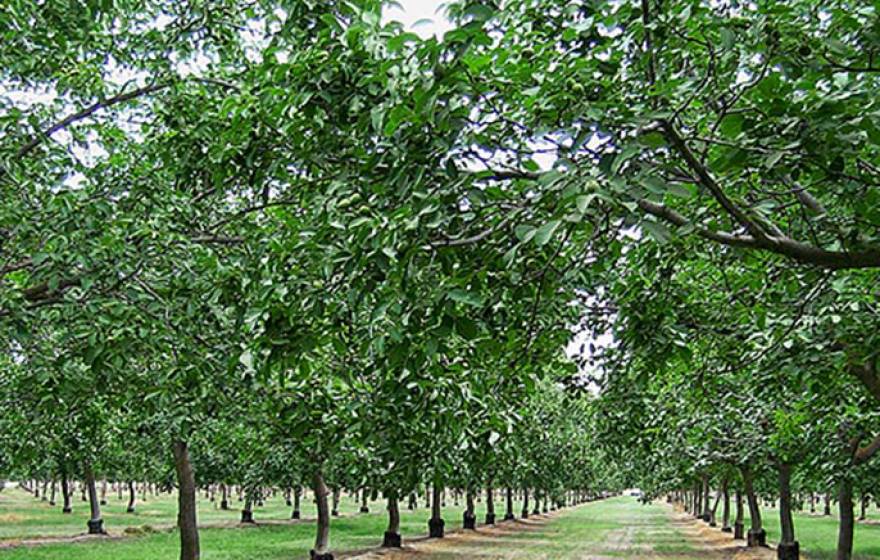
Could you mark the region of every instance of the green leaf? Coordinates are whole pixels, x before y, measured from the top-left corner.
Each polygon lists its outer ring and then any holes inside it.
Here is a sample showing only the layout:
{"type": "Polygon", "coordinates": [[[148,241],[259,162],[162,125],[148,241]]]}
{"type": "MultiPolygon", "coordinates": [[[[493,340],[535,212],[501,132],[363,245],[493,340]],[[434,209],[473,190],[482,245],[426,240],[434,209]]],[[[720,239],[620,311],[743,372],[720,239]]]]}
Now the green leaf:
{"type": "Polygon", "coordinates": [[[658,243],[665,244],[672,238],[671,234],[666,226],[658,222],[646,220],[642,222],[641,227],[651,235],[658,243]]]}
{"type": "Polygon", "coordinates": [[[482,307],[483,303],[483,299],[480,294],[462,289],[456,288],[447,292],[447,296],[454,301],[476,307],[482,307]]]}
{"type": "Polygon", "coordinates": [[[546,223],[537,229],[534,236],[535,243],[539,246],[545,245],[552,237],[554,233],[559,226],[561,222],[560,220],[553,220],[546,223]]]}

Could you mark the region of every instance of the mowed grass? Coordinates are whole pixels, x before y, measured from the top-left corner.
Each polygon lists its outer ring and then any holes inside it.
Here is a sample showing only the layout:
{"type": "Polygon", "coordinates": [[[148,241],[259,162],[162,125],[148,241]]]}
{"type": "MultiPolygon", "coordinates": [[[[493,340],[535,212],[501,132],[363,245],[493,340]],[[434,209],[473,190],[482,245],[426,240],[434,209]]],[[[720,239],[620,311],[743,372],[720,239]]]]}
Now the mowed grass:
{"type": "MultiPolygon", "coordinates": [[[[684,538],[668,521],[668,507],[658,504],[646,506],[629,497],[621,497],[568,509],[539,526],[519,524],[502,535],[475,534],[473,538],[458,540],[450,539],[419,554],[419,558],[443,560],[476,554],[490,558],[583,558],[585,552],[606,556],[637,558],[649,549],[681,559],[691,549],[684,538]]],[[[237,527],[238,511],[220,512],[207,500],[200,499],[201,519],[209,526],[201,529],[202,557],[209,560],[263,560],[307,558],[314,538],[314,522],[283,523],[291,513],[279,495],[256,510],[257,527],[237,527]],[[225,523],[224,527],[210,526],[212,522],[225,523]]],[[[177,559],[178,535],[173,529],[161,532],[119,539],[10,548],[0,551],[0,559],[63,560],[177,559]]],[[[63,516],[55,510],[25,494],[15,492],[0,497],[0,512],[7,516],[11,511],[22,517],[4,525],[4,532],[31,535],[71,528],[70,534],[81,534],[86,510],[81,503],[72,516],[63,516]],[[52,521],[43,527],[37,523],[46,517],[52,521]]],[[[331,541],[334,552],[349,553],[369,550],[379,545],[386,525],[384,502],[371,502],[371,514],[357,514],[358,504],[348,497],[340,509],[346,515],[332,520],[331,541]]],[[[125,504],[109,504],[107,523],[112,533],[120,535],[122,526],[139,526],[148,522],[158,526],[173,524],[175,512],[173,495],[147,501],[136,516],[123,514],[125,504]],[[116,518],[109,516],[118,509],[116,518]]],[[[425,535],[429,513],[421,500],[417,511],[402,510],[401,531],[405,539],[425,535]]],[[[460,527],[463,508],[448,499],[444,514],[448,530],[460,527]]],[[[311,503],[304,501],[303,515],[313,516],[311,503]]],[[[478,519],[482,520],[485,503],[478,502],[478,519]]],[[[521,504],[515,503],[515,512],[520,512],[521,504]]]]}
{"type": "MultiPolygon", "coordinates": [[[[448,560],[476,555],[485,558],[524,559],[604,557],[638,558],[644,556],[681,560],[704,555],[669,520],[669,507],[660,503],[644,505],[629,497],[619,497],[568,509],[538,526],[519,524],[499,535],[476,534],[471,538],[426,542],[417,556],[422,560],[448,560]]],[[[202,557],[208,560],[273,560],[307,558],[314,539],[314,523],[309,518],[299,523],[289,523],[290,509],[279,494],[255,510],[256,527],[238,527],[240,503],[233,496],[230,511],[221,511],[203,497],[199,499],[201,531],[202,557]]],[[[171,528],[159,532],[115,539],[0,549],[0,560],[175,560],[178,555],[178,533],[171,528]]],[[[83,534],[88,513],[87,504],[76,500],[73,515],[65,515],[19,490],[9,488],[0,494],[0,532],[5,540],[27,537],[83,534]]],[[[364,552],[379,545],[387,522],[383,500],[370,502],[371,514],[357,514],[359,503],[344,495],[340,509],[344,516],[331,521],[331,548],[338,553],[364,552]]],[[[105,510],[107,528],[115,535],[122,535],[124,527],[172,528],[177,513],[174,495],[159,496],[140,505],[138,514],[126,514],[124,501],[118,502],[114,494],[105,510]]],[[[796,529],[803,551],[812,560],[832,559],[836,545],[837,518],[800,514],[796,516],[796,529]]],[[[856,529],[855,560],[880,559],[880,525],[858,524],[856,529]]],[[[429,512],[420,498],[417,511],[407,511],[403,503],[401,530],[405,540],[426,535],[429,512]]],[[[463,505],[454,506],[450,496],[444,509],[447,530],[460,528],[463,505]]],[[[778,511],[765,508],[764,515],[769,544],[779,541],[778,511]]],[[[314,505],[304,497],[302,507],[304,517],[314,517],[314,505]]],[[[483,519],[485,502],[478,502],[478,521],[483,519]]],[[[503,500],[496,501],[499,519],[503,513],[503,500]]],[[[518,514],[522,504],[516,502],[515,510],[518,514]]]]}
{"type": "MultiPolygon", "coordinates": [[[[233,496],[230,501],[231,511],[222,511],[200,494],[199,515],[202,558],[210,560],[278,559],[307,558],[313,543],[315,529],[313,521],[289,522],[291,511],[280,494],[265,501],[264,507],[256,507],[253,513],[258,526],[237,526],[242,504],[233,496]]],[[[0,549],[0,559],[59,560],[147,560],[174,559],[178,557],[179,537],[175,530],[170,529],[139,536],[126,536],[122,538],[58,543],[0,549]]],[[[0,542],[28,538],[71,536],[85,533],[89,505],[75,497],[73,514],[63,515],[59,506],[53,507],[18,489],[8,489],[0,493],[0,542]]],[[[351,497],[343,496],[339,508],[342,516],[331,521],[331,544],[335,551],[365,550],[380,545],[387,522],[384,500],[370,502],[370,514],[358,514],[359,504],[351,497]]],[[[176,498],[173,494],[149,498],[139,504],[137,514],[125,514],[126,500],[119,501],[114,494],[108,497],[108,505],[103,508],[105,526],[112,535],[122,535],[126,527],[172,528],[176,520],[176,498]]],[[[426,535],[429,513],[420,497],[418,510],[406,510],[406,500],[401,505],[401,532],[405,539],[426,535]]],[[[450,495],[444,510],[447,530],[461,527],[463,500],[456,507],[450,495]]],[[[314,518],[314,506],[310,498],[304,496],[301,509],[305,518],[314,518]]],[[[477,502],[478,521],[482,521],[485,511],[485,502],[477,502]]],[[[496,510],[503,516],[503,500],[496,501],[496,510]]],[[[522,503],[516,502],[515,511],[519,513],[522,503]]]]}
{"type": "MultiPolygon", "coordinates": [[[[82,502],[78,492],[71,500],[73,510],[72,514],[62,514],[60,500],[53,508],[48,502],[35,499],[32,495],[18,488],[8,488],[0,493],[0,540],[77,535],[85,532],[89,511],[88,502],[82,502]]],[[[105,528],[113,534],[121,533],[125,528],[149,526],[158,529],[170,527],[176,524],[177,506],[177,494],[148,495],[146,501],[142,501],[139,493],[135,513],[126,513],[128,501],[127,496],[120,501],[115,493],[107,495],[107,506],[102,506],[102,515],[105,521],[105,528]]],[[[239,521],[243,503],[234,496],[229,497],[229,510],[219,510],[219,494],[213,503],[200,492],[198,502],[200,525],[213,525],[234,524],[239,521]]],[[[292,508],[287,506],[281,493],[265,500],[262,507],[254,507],[255,520],[286,520],[290,518],[292,508]]],[[[343,495],[340,504],[340,514],[351,514],[358,511],[359,505],[350,497],[343,495]]],[[[302,516],[308,517],[313,515],[313,506],[310,498],[304,497],[301,504],[302,516]]],[[[379,506],[378,502],[370,507],[379,506]]]]}
{"type": "MultiPolygon", "coordinates": [[[[801,551],[811,560],[831,560],[835,558],[838,534],[838,521],[836,508],[832,507],[833,515],[829,516],[799,512],[794,513],[795,535],[800,544],[801,551]]],[[[880,555],[880,516],[875,508],[871,507],[868,516],[868,522],[857,522],[855,526],[853,560],[877,560],[880,555]]],[[[762,508],[761,514],[764,527],[767,532],[767,542],[774,545],[779,542],[781,535],[778,508],[762,508]]],[[[746,531],[750,525],[748,511],[746,507],[746,531]]],[[[821,513],[822,509],[820,505],[817,510],[821,513]]],[[[857,505],[856,516],[859,514],[857,505]]]]}

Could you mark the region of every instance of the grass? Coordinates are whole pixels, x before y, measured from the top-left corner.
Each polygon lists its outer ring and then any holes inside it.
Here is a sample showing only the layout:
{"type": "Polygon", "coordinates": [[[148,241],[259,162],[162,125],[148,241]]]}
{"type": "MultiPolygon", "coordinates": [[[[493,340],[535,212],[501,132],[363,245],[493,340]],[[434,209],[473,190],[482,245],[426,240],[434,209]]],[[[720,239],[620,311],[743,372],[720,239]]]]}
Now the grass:
{"type": "MultiPolygon", "coordinates": [[[[661,548],[677,551],[686,550],[678,533],[666,524],[666,510],[660,505],[642,506],[630,498],[618,498],[571,509],[538,528],[506,532],[503,537],[488,536],[462,541],[431,554],[427,558],[452,558],[478,551],[483,555],[509,558],[582,557],[584,550],[601,550],[612,556],[638,556],[640,550],[661,543],[661,548]]],[[[205,526],[201,531],[202,557],[207,560],[275,560],[307,557],[314,537],[313,522],[283,523],[291,512],[278,495],[254,511],[256,519],[265,523],[256,527],[237,527],[238,511],[220,511],[204,498],[200,499],[200,522],[205,526]],[[218,523],[228,524],[227,528],[210,525],[218,523]]],[[[0,550],[0,560],[118,560],[175,559],[178,553],[178,535],[170,530],[122,539],[53,544],[0,550]]],[[[81,534],[87,512],[86,503],[76,502],[74,515],[65,515],[19,490],[8,490],[0,494],[0,519],[5,519],[2,528],[2,538],[81,534]]],[[[331,540],[334,551],[349,553],[377,547],[387,524],[382,501],[372,502],[370,515],[356,514],[359,504],[347,497],[340,505],[343,516],[332,521],[331,540]]],[[[137,514],[124,514],[125,503],[112,498],[105,509],[107,526],[113,534],[120,534],[125,527],[151,526],[160,527],[173,525],[176,505],[173,496],[162,496],[147,501],[137,514]]],[[[402,510],[401,532],[405,539],[425,535],[429,511],[421,506],[417,511],[402,510]]],[[[449,529],[460,527],[463,506],[453,506],[450,498],[443,513],[449,529]]],[[[484,502],[478,502],[478,520],[484,516],[484,502]]],[[[311,504],[304,500],[304,512],[310,516],[311,504]]],[[[515,509],[518,513],[522,505],[517,503],[515,509]]]]}
{"type": "MultiPolygon", "coordinates": [[[[202,558],[212,560],[306,558],[314,540],[314,522],[288,523],[291,511],[279,494],[254,510],[257,527],[237,527],[241,504],[233,497],[230,511],[222,511],[202,496],[198,499],[202,558]]],[[[0,549],[0,559],[63,560],[175,559],[178,554],[178,534],[170,530],[115,540],[78,542],[0,549]]],[[[19,489],[11,488],[0,493],[0,540],[78,535],[85,532],[89,506],[75,497],[73,514],[63,515],[59,506],[52,507],[19,489]]],[[[358,550],[379,546],[387,523],[383,500],[370,502],[371,514],[357,514],[360,505],[345,495],[339,505],[343,517],[332,519],[331,540],[334,550],[358,550]]],[[[126,528],[152,527],[157,528],[173,527],[176,519],[176,498],[172,494],[153,497],[139,504],[135,514],[125,514],[127,502],[108,495],[108,505],[103,508],[105,526],[112,535],[121,535],[126,528]]],[[[429,511],[423,507],[411,512],[406,509],[404,501],[402,508],[401,532],[405,539],[426,534],[429,511]]],[[[444,514],[448,529],[460,527],[463,505],[455,506],[450,496],[444,514]]],[[[302,504],[303,516],[314,516],[314,505],[304,497],[302,504]]],[[[482,519],[485,512],[484,502],[477,502],[478,519],[482,519]]],[[[503,508],[503,502],[499,499],[495,508],[503,508]]],[[[521,503],[515,503],[515,512],[521,510],[521,503]]]]}
{"type": "MultiPolygon", "coordinates": [[[[445,560],[476,555],[486,558],[520,559],[605,557],[638,558],[650,553],[651,557],[676,559],[699,558],[700,554],[668,518],[668,507],[662,504],[643,505],[628,497],[619,497],[570,509],[540,525],[517,524],[516,529],[504,530],[490,536],[482,531],[467,537],[425,542],[419,560],[445,560]]],[[[256,527],[237,527],[240,504],[233,497],[231,511],[220,511],[209,500],[199,497],[202,555],[205,560],[273,560],[307,558],[314,538],[314,522],[285,523],[291,512],[279,495],[255,509],[256,527]]],[[[172,560],[178,557],[178,535],[173,529],[116,539],[0,549],[0,560],[172,560]]],[[[0,493],[0,539],[4,540],[50,536],[83,534],[88,513],[87,504],[76,499],[72,515],[62,515],[58,506],[53,508],[18,489],[8,489],[0,493]]],[[[331,542],[334,552],[350,553],[378,546],[387,523],[383,501],[371,502],[371,514],[357,514],[358,503],[346,496],[339,507],[344,516],[332,520],[331,542]]],[[[164,495],[140,504],[138,514],[124,514],[126,504],[112,496],[105,510],[105,524],[113,535],[121,535],[126,527],[173,527],[177,507],[174,496],[164,495]]],[[[796,530],[803,550],[811,560],[832,559],[836,543],[836,518],[801,514],[796,516],[796,530]]],[[[880,525],[858,524],[856,531],[855,560],[880,559],[880,525]]],[[[429,511],[423,507],[411,512],[403,508],[401,530],[405,540],[426,535],[429,511]]],[[[444,512],[448,530],[460,527],[463,505],[454,506],[450,497],[444,512]]],[[[776,510],[764,510],[769,543],[779,541],[776,510]]],[[[303,515],[313,517],[313,504],[303,499],[303,515]]],[[[484,502],[478,504],[478,520],[484,516],[484,502]]],[[[496,507],[503,508],[503,500],[498,500],[496,507]]]]}
{"type": "MultiPolygon", "coordinates": [[[[802,552],[811,560],[831,560],[835,558],[837,541],[838,521],[836,512],[831,516],[798,512],[794,513],[795,534],[802,552]]],[[[880,557],[880,525],[857,522],[855,526],[853,560],[875,560],[880,557]]],[[[778,508],[761,508],[762,519],[767,535],[767,544],[775,544],[779,542],[780,536],[778,508]]],[[[871,506],[868,517],[869,520],[880,520],[877,509],[871,506]]],[[[746,531],[749,525],[748,511],[746,507],[746,531]]],[[[822,507],[818,505],[818,512],[821,513],[822,507]]],[[[855,515],[859,514],[857,505],[855,515]]]]}

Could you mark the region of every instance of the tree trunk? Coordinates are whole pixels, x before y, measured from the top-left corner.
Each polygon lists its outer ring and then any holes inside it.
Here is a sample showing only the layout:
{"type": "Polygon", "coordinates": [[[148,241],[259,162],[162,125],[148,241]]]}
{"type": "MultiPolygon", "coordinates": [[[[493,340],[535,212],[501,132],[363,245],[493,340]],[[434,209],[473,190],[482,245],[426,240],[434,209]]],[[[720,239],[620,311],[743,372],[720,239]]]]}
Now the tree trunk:
{"type": "Polygon", "coordinates": [[[255,523],[253,515],[253,489],[249,488],[246,492],[244,507],[241,511],[241,517],[240,522],[242,523],[251,524],[255,523]]]}
{"type": "Polygon", "coordinates": [[[523,494],[523,506],[521,512],[521,518],[529,518],[529,509],[528,511],[529,503],[529,493],[527,488],[523,488],[522,492],[523,494]]]}
{"type": "Polygon", "coordinates": [[[200,549],[197,519],[197,492],[194,475],[187,443],[183,441],[178,440],[173,442],[173,453],[178,486],[178,516],[177,523],[180,534],[180,560],[198,560],[200,556],[200,549]]]}
{"type": "Polygon", "coordinates": [[[432,514],[429,520],[429,536],[435,538],[440,538],[444,537],[444,527],[445,523],[442,517],[441,509],[443,488],[439,481],[439,477],[436,477],[432,488],[431,512],[432,514]]]}
{"type": "Polygon", "coordinates": [[[228,491],[227,484],[223,483],[220,486],[221,491],[221,495],[220,510],[229,510],[228,491]]]}
{"type": "Polygon", "coordinates": [[[301,511],[300,509],[302,493],[302,486],[298,484],[294,487],[293,502],[294,502],[293,509],[291,517],[293,519],[301,519],[301,511]]]}
{"type": "Polygon", "coordinates": [[[70,487],[70,483],[66,473],[62,473],[62,480],[61,485],[63,497],[63,506],[62,513],[67,514],[72,513],[71,502],[71,494],[72,490],[70,487]]]}
{"type": "Polygon", "coordinates": [[[838,502],[839,508],[839,524],[838,543],[836,555],[836,560],[852,560],[854,528],[854,511],[852,491],[852,484],[850,480],[846,479],[840,482],[838,502]]]}
{"type": "Polygon", "coordinates": [[[754,491],[751,471],[744,467],[742,470],[743,480],[750,513],[751,526],[748,532],[748,546],[753,547],[762,546],[766,546],[766,531],[763,529],[758,498],[754,491]]]}
{"type": "MultiPolygon", "coordinates": [[[[47,501],[48,499],[48,491],[49,481],[48,479],[43,481],[42,494],[42,498],[41,496],[42,501],[47,501]]],[[[105,485],[106,487],[106,483],[105,481],[105,485]]]]}
{"type": "Polygon", "coordinates": [[[411,510],[415,510],[417,507],[417,496],[415,492],[411,492],[409,495],[408,509],[411,510]]]}
{"type": "Polygon", "coordinates": [[[816,510],[815,506],[816,502],[816,497],[814,492],[810,492],[810,512],[811,514],[815,514],[816,510]]]}
{"type": "Polygon", "coordinates": [[[136,489],[134,481],[128,481],[129,495],[129,500],[127,508],[127,513],[135,513],[137,495],[136,494],[136,489]]]}
{"type": "Polygon", "coordinates": [[[826,492],[824,496],[824,509],[823,513],[826,517],[831,515],[831,497],[829,492],[826,492]]]}
{"type": "Polygon", "coordinates": [[[722,486],[721,490],[722,496],[722,532],[732,532],[732,529],[730,525],[730,497],[728,480],[725,478],[722,482],[722,486]]]}
{"type": "Polygon", "coordinates": [[[105,479],[103,480],[102,481],[101,492],[100,505],[106,505],[107,503],[106,498],[107,490],[107,486],[108,484],[106,479],[105,479]]]}
{"type": "Polygon", "coordinates": [[[865,520],[867,517],[868,498],[867,493],[863,491],[860,497],[860,511],[859,520],[865,520]]]}
{"type": "Polygon", "coordinates": [[[322,474],[320,470],[316,470],[313,477],[313,490],[317,513],[316,534],[315,545],[310,554],[312,560],[333,560],[333,556],[329,551],[329,540],[330,520],[328,500],[329,491],[326,485],[322,474]]]}
{"type": "Polygon", "coordinates": [[[777,556],[779,560],[799,560],[799,544],[795,539],[794,527],[792,513],[791,479],[792,469],[792,465],[788,463],[781,463],[778,465],[780,498],[779,502],[780,524],[782,534],[780,543],[777,548],[777,556]]]}
{"type": "Polygon", "coordinates": [[[703,497],[702,512],[702,520],[708,523],[711,518],[711,500],[709,480],[709,475],[703,475],[702,480],[702,493],[703,497]]]}
{"type": "Polygon", "coordinates": [[[340,491],[338,486],[333,488],[332,493],[332,504],[331,515],[335,517],[339,516],[339,510],[338,510],[340,499],[340,491]]]}
{"type": "Polygon", "coordinates": [[[369,498],[368,490],[364,487],[361,492],[362,492],[361,497],[361,503],[359,511],[361,513],[369,513],[369,506],[368,502],[369,498]]]}
{"type": "Polygon", "coordinates": [[[117,495],[117,500],[120,501],[123,499],[122,488],[122,484],[118,480],[115,484],[117,495]]]}
{"type": "Polygon", "coordinates": [[[49,505],[51,506],[55,506],[56,504],[56,483],[54,479],[53,479],[51,483],[49,505]]]}
{"type": "Polygon", "coordinates": [[[532,511],[532,515],[538,515],[541,513],[540,506],[541,498],[541,494],[540,490],[536,487],[533,493],[534,505],[532,511]]]}
{"type": "Polygon", "coordinates": [[[463,528],[472,530],[476,529],[476,521],[474,499],[474,493],[471,487],[469,485],[466,490],[466,507],[463,516],[463,528]]]}
{"type": "Polygon", "coordinates": [[[514,509],[513,502],[513,490],[509,485],[506,489],[506,510],[504,518],[505,521],[511,521],[515,519],[514,509]]]}
{"type": "Polygon", "coordinates": [[[491,480],[487,483],[486,492],[486,510],[485,523],[488,525],[494,525],[495,523],[494,492],[492,486],[492,482],[491,480]]]}
{"type": "Polygon", "coordinates": [[[90,507],[90,518],[87,524],[89,534],[105,534],[96,484],[94,474],[90,463],[87,460],[84,464],[85,485],[87,490],[90,507]]]}
{"type": "Polygon", "coordinates": [[[391,490],[387,492],[387,508],[389,519],[388,527],[384,535],[382,547],[400,548],[402,543],[400,533],[400,516],[398,498],[396,490],[391,490]]]}
{"type": "Polygon", "coordinates": [[[735,497],[736,513],[734,527],[734,539],[743,539],[745,535],[744,532],[744,509],[743,498],[741,490],[737,489],[735,493],[735,497]]]}

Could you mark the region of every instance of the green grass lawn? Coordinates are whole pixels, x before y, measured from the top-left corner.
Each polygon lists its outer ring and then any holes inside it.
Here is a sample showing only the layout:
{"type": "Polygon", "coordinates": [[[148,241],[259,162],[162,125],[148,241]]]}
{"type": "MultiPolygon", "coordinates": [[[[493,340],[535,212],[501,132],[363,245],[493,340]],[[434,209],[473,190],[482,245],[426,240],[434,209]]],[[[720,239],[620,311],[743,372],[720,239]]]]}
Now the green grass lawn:
{"type": "MultiPolygon", "coordinates": [[[[75,495],[72,500],[73,514],[62,515],[60,503],[54,507],[15,487],[0,492],[0,540],[53,536],[70,536],[85,533],[89,510],[88,504],[75,495]]],[[[176,494],[164,494],[154,497],[149,495],[146,501],[141,501],[139,495],[135,513],[126,513],[127,497],[122,500],[108,494],[106,506],[101,506],[106,529],[112,533],[120,533],[127,527],[139,527],[147,525],[157,528],[173,526],[176,522],[177,504],[176,494]]],[[[234,524],[238,521],[243,504],[233,495],[229,500],[230,510],[219,510],[219,500],[214,504],[200,493],[198,504],[200,525],[234,524]]],[[[286,505],[283,496],[278,495],[265,501],[264,506],[254,508],[255,520],[288,520],[292,509],[286,505]]],[[[340,513],[347,514],[357,512],[359,506],[351,497],[343,496],[340,505],[340,513]]],[[[303,499],[301,506],[303,517],[313,516],[313,505],[309,499],[303,499]]],[[[381,503],[377,502],[370,507],[381,507],[381,503]]]]}
{"type": "MultiPolygon", "coordinates": [[[[258,527],[235,527],[242,504],[233,498],[230,511],[222,511],[201,495],[199,499],[199,523],[206,526],[200,532],[203,558],[220,560],[255,559],[307,558],[314,539],[314,526],[312,522],[271,524],[289,519],[291,511],[279,494],[254,511],[258,527]],[[230,527],[215,527],[222,524],[230,527]]],[[[0,549],[0,559],[63,559],[67,560],[172,559],[178,556],[178,534],[174,531],[161,531],[156,533],[116,540],[67,543],[0,549]]],[[[59,506],[53,507],[18,489],[8,489],[0,493],[0,541],[51,536],[71,536],[85,533],[89,505],[75,497],[73,514],[63,515],[59,506]]],[[[343,517],[333,519],[331,525],[331,542],[334,550],[354,550],[370,548],[380,545],[387,521],[384,500],[370,502],[371,514],[358,514],[359,504],[352,498],[344,496],[339,506],[343,517]]],[[[125,514],[126,500],[119,501],[115,496],[108,496],[108,505],[103,508],[105,526],[112,535],[120,535],[126,527],[171,527],[176,520],[176,496],[164,495],[139,503],[137,514],[125,514]]],[[[429,511],[423,507],[410,513],[403,502],[401,532],[404,538],[426,535],[429,511]]],[[[450,496],[444,514],[448,529],[460,528],[464,505],[454,506],[450,496]]],[[[304,497],[302,504],[303,517],[314,517],[314,504],[304,497]]],[[[484,502],[477,502],[478,520],[482,521],[485,511],[484,502]]],[[[495,507],[503,514],[503,503],[499,500],[495,507]]],[[[518,513],[522,506],[518,501],[514,507],[518,513]]]]}
{"type": "MultiPolygon", "coordinates": [[[[627,496],[571,508],[541,526],[516,525],[518,529],[480,538],[452,539],[418,556],[423,560],[445,560],[476,555],[486,558],[520,559],[606,557],[639,557],[650,553],[651,557],[681,560],[701,556],[670,520],[668,505],[657,503],[646,506],[627,496]]],[[[314,522],[285,523],[291,512],[279,495],[255,510],[256,527],[236,527],[241,504],[233,498],[231,511],[220,511],[209,501],[200,496],[200,515],[203,558],[210,560],[273,560],[307,558],[314,536],[314,522]]],[[[173,529],[118,539],[0,549],[0,560],[174,560],[178,554],[178,535],[173,529]]],[[[66,515],[18,489],[8,489],[0,493],[0,539],[83,534],[88,513],[87,504],[76,499],[73,515],[66,515]]],[[[331,539],[333,551],[350,553],[379,546],[386,524],[384,501],[370,502],[371,514],[357,514],[358,503],[345,496],[340,508],[344,516],[332,520],[331,539]]],[[[124,514],[125,503],[112,496],[106,509],[106,525],[113,535],[121,535],[125,527],[171,527],[175,521],[176,503],[174,496],[166,495],[141,503],[137,514],[124,514]]],[[[798,514],[795,525],[803,551],[813,560],[832,559],[836,542],[836,519],[798,514]]],[[[880,525],[860,525],[856,529],[856,560],[880,559],[880,525]]],[[[401,530],[405,540],[426,535],[429,511],[423,507],[411,512],[403,508],[401,530]]],[[[455,506],[449,497],[444,513],[448,529],[460,528],[463,505],[455,506]]],[[[769,543],[778,541],[778,522],[776,510],[764,510],[769,543]]],[[[303,515],[313,517],[313,503],[303,500],[303,515]]],[[[477,503],[480,521],[484,513],[484,502],[477,503]]]]}
{"type": "MultiPolygon", "coordinates": [[[[644,550],[649,549],[679,557],[690,549],[675,528],[668,524],[667,507],[657,504],[645,507],[631,498],[618,498],[567,510],[538,528],[518,525],[502,537],[496,535],[459,542],[429,554],[425,558],[453,558],[478,552],[483,556],[513,558],[581,558],[586,549],[613,556],[637,556],[644,550]]],[[[255,527],[209,527],[201,529],[202,557],[209,560],[265,560],[307,558],[314,534],[314,523],[307,521],[299,524],[266,524],[255,527]]],[[[175,559],[178,553],[178,535],[170,530],[123,539],[54,544],[0,550],[0,559],[57,560],[175,559]]],[[[20,491],[10,491],[0,496],[0,515],[5,516],[3,535],[10,536],[81,533],[85,521],[86,505],[78,502],[74,515],[66,516],[20,491]]],[[[377,547],[387,524],[382,501],[371,503],[371,514],[355,514],[359,505],[347,498],[340,510],[349,515],[332,520],[331,539],[333,551],[349,553],[377,547]]],[[[124,504],[112,500],[107,509],[107,526],[118,535],[123,527],[147,524],[161,526],[173,523],[175,507],[172,495],[147,501],[136,516],[124,514],[124,504]]],[[[401,532],[405,539],[425,535],[429,511],[423,507],[415,511],[402,510],[401,532]]],[[[258,521],[286,520],[290,512],[280,496],[254,512],[258,521]]],[[[200,502],[203,523],[234,522],[239,513],[218,511],[203,498],[200,502]]],[[[443,513],[449,529],[460,528],[463,506],[454,507],[450,498],[443,513]]],[[[478,504],[479,520],[484,516],[484,502],[478,504]]],[[[310,505],[303,514],[310,515],[310,505]]]]}
{"type": "MultiPolygon", "coordinates": [[[[835,558],[838,528],[836,510],[832,508],[833,516],[824,516],[806,513],[795,513],[794,519],[796,539],[800,542],[801,551],[812,560],[829,560],[835,558]]],[[[856,522],[854,539],[854,560],[877,560],[880,556],[880,525],[856,522]]],[[[768,544],[775,544],[779,542],[780,536],[778,508],[761,508],[762,519],[767,535],[768,544]]],[[[880,520],[876,507],[872,507],[869,512],[868,520],[880,520]]],[[[747,509],[746,510],[746,530],[749,525],[747,509]]],[[[858,507],[855,514],[858,516],[858,507]]],[[[818,511],[823,511],[819,506],[818,511]]]]}

